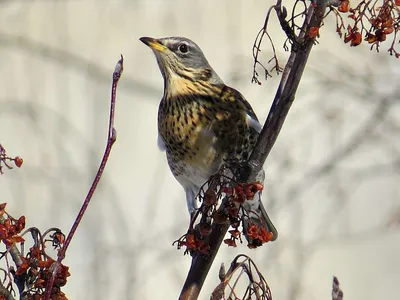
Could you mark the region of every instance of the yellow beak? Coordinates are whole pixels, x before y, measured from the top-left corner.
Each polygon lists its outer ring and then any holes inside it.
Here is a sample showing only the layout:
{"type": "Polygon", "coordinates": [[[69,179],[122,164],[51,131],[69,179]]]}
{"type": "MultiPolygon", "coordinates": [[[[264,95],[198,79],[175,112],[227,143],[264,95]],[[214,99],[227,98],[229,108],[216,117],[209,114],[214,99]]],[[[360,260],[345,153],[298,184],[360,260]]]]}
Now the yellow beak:
{"type": "Polygon", "coordinates": [[[165,52],[168,48],[161,43],[160,40],[154,38],[148,37],[141,37],[140,40],[141,41],[148,46],[153,50],[155,50],[161,52],[165,52]]]}

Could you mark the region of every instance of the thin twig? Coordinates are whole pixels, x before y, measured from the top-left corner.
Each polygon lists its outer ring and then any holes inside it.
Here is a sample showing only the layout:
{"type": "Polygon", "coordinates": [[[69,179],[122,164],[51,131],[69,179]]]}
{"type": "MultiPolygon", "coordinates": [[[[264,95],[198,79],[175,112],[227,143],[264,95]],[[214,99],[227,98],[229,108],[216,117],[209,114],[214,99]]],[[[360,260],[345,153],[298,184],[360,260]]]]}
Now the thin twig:
{"type": "Polygon", "coordinates": [[[113,73],[113,77],[111,93],[111,100],[109,122],[107,142],[104,154],[101,162],[95,177],[87,195],[83,204],[69,233],[63,245],[63,246],[59,252],[57,261],[54,263],[52,275],[46,287],[46,292],[44,300],[49,300],[51,295],[51,290],[52,290],[57,271],[61,263],[65,256],[66,251],[80,223],[93,195],[100,180],[104,170],[107,162],[113,145],[116,140],[116,132],[114,126],[114,117],[116,97],[116,91],[120,77],[123,71],[123,57],[121,54],[121,57],[117,64],[113,73]]]}

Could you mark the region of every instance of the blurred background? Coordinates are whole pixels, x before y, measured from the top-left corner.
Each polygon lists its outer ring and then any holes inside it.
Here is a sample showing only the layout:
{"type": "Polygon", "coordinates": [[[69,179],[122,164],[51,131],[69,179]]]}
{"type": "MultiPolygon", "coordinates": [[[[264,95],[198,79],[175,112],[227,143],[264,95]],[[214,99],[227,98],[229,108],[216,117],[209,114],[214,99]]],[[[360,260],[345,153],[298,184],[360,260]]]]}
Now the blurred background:
{"type": "MultiPolygon", "coordinates": [[[[64,290],[69,299],[176,299],[182,287],[191,259],[170,245],[187,230],[188,217],[183,190],[169,172],[164,153],[157,148],[157,110],[163,87],[162,78],[152,52],[137,39],[143,36],[160,37],[180,35],[192,39],[201,47],[210,63],[225,82],[242,92],[251,104],[262,122],[266,117],[280,78],[276,75],[259,85],[251,83],[253,61],[252,47],[256,34],[263,24],[267,9],[274,1],[247,1],[125,0],[13,1],[1,0],[0,6],[0,142],[11,156],[23,156],[24,166],[17,170],[7,170],[0,178],[1,202],[8,202],[7,210],[14,216],[26,215],[28,226],[35,226],[43,230],[57,226],[67,233],[71,226],[95,174],[106,143],[111,75],[121,53],[125,59],[125,68],[117,94],[116,121],[117,139],[103,177],[64,262],[70,267],[71,276],[64,290]]],[[[339,39],[332,15],[322,29],[320,43],[313,49],[295,101],[275,146],[265,165],[266,175],[264,201],[280,235],[278,240],[256,250],[250,250],[243,244],[235,248],[222,247],[208,276],[200,298],[207,299],[218,282],[218,268],[223,261],[227,266],[238,253],[249,253],[265,276],[275,299],[330,299],[332,275],[338,276],[346,299],[397,299],[399,294],[400,262],[400,145],[399,62],[382,48],[380,54],[370,50],[368,45],[351,48],[339,39]]],[[[276,40],[277,52],[283,66],[288,55],[282,48],[283,34],[275,23],[271,30],[276,40]]],[[[271,56],[271,46],[264,42],[260,58],[265,64],[271,56]]]]}

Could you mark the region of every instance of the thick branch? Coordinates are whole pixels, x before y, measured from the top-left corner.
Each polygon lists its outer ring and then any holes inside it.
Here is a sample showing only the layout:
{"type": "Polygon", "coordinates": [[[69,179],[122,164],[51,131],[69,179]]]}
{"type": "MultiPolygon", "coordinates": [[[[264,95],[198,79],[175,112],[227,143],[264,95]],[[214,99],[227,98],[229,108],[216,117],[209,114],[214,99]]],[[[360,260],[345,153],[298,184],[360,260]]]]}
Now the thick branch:
{"type": "Polygon", "coordinates": [[[188,300],[197,299],[208,273],[211,266],[216,256],[220,246],[229,227],[229,223],[223,224],[215,224],[214,222],[212,229],[209,239],[210,250],[208,256],[202,255],[195,255],[192,260],[191,266],[186,279],[179,298],[181,300],[188,300]]]}
{"type": "MultiPolygon", "coordinates": [[[[303,25],[302,31],[297,40],[301,43],[295,47],[296,52],[293,49],[281,80],[281,82],[267,118],[249,162],[251,167],[250,173],[243,177],[247,179],[253,179],[261,169],[273,146],[282,127],[283,123],[292,104],[310,52],[314,43],[314,39],[308,37],[308,32],[310,27],[320,27],[326,7],[326,0],[318,0],[317,5],[311,4],[307,12],[307,17],[303,25]]],[[[229,226],[228,224],[219,225],[214,223],[212,230],[207,243],[210,247],[210,251],[207,256],[197,255],[193,257],[191,266],[182,290],[179,299],[184,300],[192,300],[197,299],[206,277],[229,226]]],[[[280,1],[277,1],[276,9],[281,10],[280,1]]]]}

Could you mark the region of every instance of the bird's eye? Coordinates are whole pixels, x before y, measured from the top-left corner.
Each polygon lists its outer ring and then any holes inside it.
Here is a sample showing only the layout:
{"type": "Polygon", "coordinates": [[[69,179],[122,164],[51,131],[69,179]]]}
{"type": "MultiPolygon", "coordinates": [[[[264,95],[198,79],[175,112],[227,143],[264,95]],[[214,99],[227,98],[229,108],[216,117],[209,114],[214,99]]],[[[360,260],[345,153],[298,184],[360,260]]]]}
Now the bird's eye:
{"type": "Polygon", "coordinates": [[[186,53],[188,52],[188,48],[187,44],[181,44],[180,46],[179,44],[178,50],[182,53],[186,53]]]}

